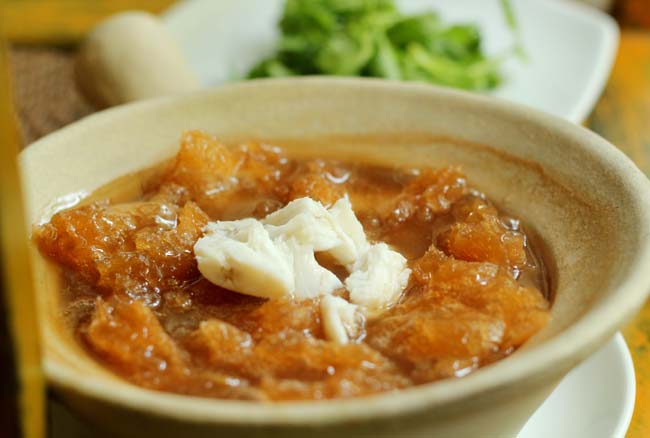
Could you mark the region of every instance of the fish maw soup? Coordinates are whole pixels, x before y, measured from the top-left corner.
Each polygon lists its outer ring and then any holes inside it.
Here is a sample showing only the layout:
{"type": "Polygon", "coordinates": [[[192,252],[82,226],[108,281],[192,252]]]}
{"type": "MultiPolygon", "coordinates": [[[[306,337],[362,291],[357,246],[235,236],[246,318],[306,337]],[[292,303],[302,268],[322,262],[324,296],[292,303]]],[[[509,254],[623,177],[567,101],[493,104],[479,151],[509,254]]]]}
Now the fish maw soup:
{"type": "Polygon", "coordinates": [[[42,254],[58,266],[62,281],[61,312],[70,331],[94,359],[124,379],[144,388],[206,397],[259,401],[310,400],[353,397],[390,391],[447,378],[459,378],[512,353],[548,322],[550,302],[544,265],[518,219],[505,215],[468,181],[460,167],[391,168],[317,158],[293,158],[281,148],[253,142],[228,147],[203,132],[185,132],[176,158],[150,176],[133,175],[140,194],[130,198],[123,190],[124,184],[110,184],[80,205],[54,214],[50,221],[36,228],[33,236],[42,254]]]}

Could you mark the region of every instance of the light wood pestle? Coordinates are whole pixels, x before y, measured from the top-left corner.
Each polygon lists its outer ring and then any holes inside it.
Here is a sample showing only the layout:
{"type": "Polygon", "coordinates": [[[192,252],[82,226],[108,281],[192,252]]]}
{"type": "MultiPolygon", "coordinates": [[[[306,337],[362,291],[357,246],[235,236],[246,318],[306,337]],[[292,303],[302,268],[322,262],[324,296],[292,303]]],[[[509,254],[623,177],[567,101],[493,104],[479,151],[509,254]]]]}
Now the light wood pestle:
{"type": "Polygon", "coordinates": [[[149,13],[133,11],[118,14],[107,19],[90,32],[81,45],[76,62],[75,71],[77,82],[83,94],[98,107],[108,107],[137,100],[192,91],[200,88],[199,81],[189,65],[176,41],[172,38],[157,17],[149,13]]]}

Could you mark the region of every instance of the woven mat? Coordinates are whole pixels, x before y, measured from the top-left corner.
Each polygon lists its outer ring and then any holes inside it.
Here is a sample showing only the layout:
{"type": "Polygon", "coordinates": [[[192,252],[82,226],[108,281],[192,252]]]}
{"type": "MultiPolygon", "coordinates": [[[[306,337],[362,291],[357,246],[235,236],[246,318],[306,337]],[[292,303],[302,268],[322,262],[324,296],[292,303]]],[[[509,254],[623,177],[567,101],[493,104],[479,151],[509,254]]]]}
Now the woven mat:
{"type": "Polygon", "coordinates": [[[70,50],[49,48],[17,47],[12,47],[10,53],[10,63],[12,70],[14,90],[14,99],[24,144],[26,145],[45,135],[93,112],[93,108],[86,102],[75,86],[73,66],[74,52],[70,50]]]}

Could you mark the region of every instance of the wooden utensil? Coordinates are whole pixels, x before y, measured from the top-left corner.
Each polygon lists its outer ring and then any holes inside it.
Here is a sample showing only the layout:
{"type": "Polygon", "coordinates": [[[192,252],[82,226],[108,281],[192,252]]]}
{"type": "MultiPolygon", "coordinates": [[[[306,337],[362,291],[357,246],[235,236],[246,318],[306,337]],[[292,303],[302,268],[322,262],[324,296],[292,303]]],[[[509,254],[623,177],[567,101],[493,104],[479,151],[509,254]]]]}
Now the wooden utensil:
{"type": "Polygon", "coordinates": [[[189,66],[179,47],[155,15],[144,12],[133,11],[118,14],[108,19],[90,32],[81,45],[76,64],[76,78],[81,90],[90,101],[99,107],[106,107],[143,99],[197,90],[200,86],[197,77],[189,66]]]}

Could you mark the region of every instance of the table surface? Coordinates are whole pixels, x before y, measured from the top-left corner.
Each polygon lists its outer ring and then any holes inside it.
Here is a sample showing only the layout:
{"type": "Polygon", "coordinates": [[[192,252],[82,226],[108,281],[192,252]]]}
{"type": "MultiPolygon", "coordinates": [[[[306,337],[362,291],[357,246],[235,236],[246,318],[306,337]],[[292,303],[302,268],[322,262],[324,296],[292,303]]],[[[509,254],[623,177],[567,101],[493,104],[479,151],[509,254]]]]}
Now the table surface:
{"type": "MultiPolygon", "coordinates": [[[[622,23],[621,42],[618,55],[606,89],[586,125],[623,150],[650,177],[650,10],[647,6],[647,0],[628,0],[617,3],[619,19],[622,23]]],[[[0,21],[10,42],[36,44],[42,47],[73,45],[93,25],[107,14],[136,6],[155,12],[163,10],[173,0],[101,0],[89,1],[75,0],[33,1],[6,0],[0,11],[0,21]],[[28,15],[31,20],[21,20],[28,15]]],[[[635,364],[637,387],[637,397],[634,415],[627,436],[631,438],[641,438],[650,437],[650,301],[623,331],[635,364]]],[[[26,66],[25,57],[41,57],[49,60],[55,74],[65,74],[70,64],[63,61],[70,55],[60,49],[54,52],[41,49],[21,49],[14,53],[14,80],[18,86],[25,76],[15,72],[26,66]]],[[[63,123],[58,119],[43,126],[29,126],[29,101],[17,91],[16,102],[23,125],[23,135],[28,141],[63,123]]],[[[88,107],[80,103],[70,117],[78,117],[88,112],[88,107]]]]}

